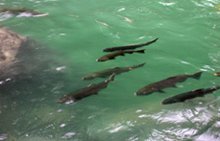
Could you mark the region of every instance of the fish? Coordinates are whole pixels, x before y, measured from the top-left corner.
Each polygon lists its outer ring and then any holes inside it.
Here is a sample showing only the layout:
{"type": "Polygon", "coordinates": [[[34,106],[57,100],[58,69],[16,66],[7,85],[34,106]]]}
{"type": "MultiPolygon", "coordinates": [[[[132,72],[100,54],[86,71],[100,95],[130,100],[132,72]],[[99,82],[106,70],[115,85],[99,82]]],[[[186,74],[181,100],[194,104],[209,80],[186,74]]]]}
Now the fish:
{"type": "Polygon", "coordinates": [[[104,78],[108,77],[112,74],[115,73],[116,75],[119,74],[130,71],[137,68],[138,68],[142,67],[146,64],[144,63],[136,65],[125,67],[116,67],[103,70],[95,72],[94,72],[83,77],[82,76],[82,80],[90,80],[94,79],[98,77],[104,78]]]}
{"type": "Polygon", "coordinates": [[[139,89],[136,93],[134,94],[139,96],[142,95],[148,95],[154,92],[159,92],[164,93],[163,89],[170,87],[176,87],[176,83],[180,82],[184,82],[186,79],[190,78],[199,79],[201,77],[202,71],[198,72],[194,74],[185,74],[173,76],[157,82],[149,84],[150,85],[144,86],[145,87],[139,89]]]}
{"type": "Polygon", "coordinates": [[[104,52],[111,52],[115,51],[128,50],[134,50],[134,49],[149,45],[157,41],[159,38],[156,38],[152,40],[144,43],[136,44],[129,45],[123,46],[114,47],[108,48],[103,49],[104,52]]]}
{"type": "Polygon", "coordinates": [[[206,95],[206,94],[210,94],[219,89],[220,89],[220,86],[216,86],[208,88],[203,88],[190,91],[176,95],[172,97],[170,97],[162,101],[162,102],[163,105],[167,104],[171,104],[181,102],[183,102],[187,100],[196,98],[197,97],[202,97],[206,95]]]}
{"type": "Polygon", "coordinates": [[[98,62],[102,62],[115,59],[116,57],[120,56],[124,56],[126,54],[141,53],[145,53],[145,52],[144,48],[143,50],[124,50],[118,51],[111,53],[108,54],[101,57],[96,60],[98,62]]]}
{"type": "Polygon", "coordinates": [[[32,16],[35,17],[46,16],[49,14],[47,13],[42,13],[35,11],[31,9],[23,8],[2,8],[1,10],[0,8],[0,13],[12,14],[12,15],[20,17],[28,17],[32,16]]]}
{"type": "Polygon", "coordinates": [[[91,84],[86,87],[83,88],[77,91],[71,93],[62,97],[58,100],[58,103],[62,103],[60,104],[67,103],[76,102],[90,96],[98,94],[99,91],[107,87],[110,82],[114,80],[115,74],[112,74],[109,78],[102,82],[95,84],[91,84]]]}

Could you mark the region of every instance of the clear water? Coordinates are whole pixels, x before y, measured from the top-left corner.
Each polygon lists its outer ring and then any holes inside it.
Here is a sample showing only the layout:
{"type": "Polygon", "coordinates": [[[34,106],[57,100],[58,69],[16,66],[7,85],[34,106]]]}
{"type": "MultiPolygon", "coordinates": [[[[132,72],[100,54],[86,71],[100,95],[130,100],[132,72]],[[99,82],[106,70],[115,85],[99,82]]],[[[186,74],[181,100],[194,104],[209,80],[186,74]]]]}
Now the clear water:
{"type": "Polygon", "coordinates": [[[2,139],[7,133],[9,141],[59,141],[63,140],[84,141],[159,141],[194,140],[198,141],[205,140],[220,141],[219,132],[220,125],[219,118],[219,92],[182,103],[165,106],[161,105],[161,101],[170,96],[194,89],[219,85],[220,78],[213,76],[214,71],[220,71],[220,42],[219,38],[220,32],[220,0],[141,0],[137,1],[125,0],[113,0],[109,1],[97,0],[74,0],[70,1],[52,0],[18,0],[0,0],[1,7],[26,7],[50,14],[44,17],[0,17],[0,24],[34,40],[38,44],[35,44],[34,55],[27,52],[22,53],[25,68],[19,75],[0,87],[0,131],[2,139]],[[90,84],[102,81],[102,79],[91,81],[84,81],[80,78],[90,72],[118,66],[128,66],[146,62],[144,67],[118,76],[109,86],[97,95],[89,97],[75,104],[65,105],[58,104],[57,100],[64,95],[90,84]],[[178,88],[168,88],[165,94],[157,93],[143,97],[134,96],[134,92],[144,85],[178,74],[193,73],[203,69],[204,72],[200,80],[189,79],[183,83],[178,84],[178,88]],[[159,36],[158,42],[146,48],[146,55],[135,54],[119,57],[115,60],[102,63],[94,61],[103,54],[102,49],[108,47],[146,42],[159,36]]]}

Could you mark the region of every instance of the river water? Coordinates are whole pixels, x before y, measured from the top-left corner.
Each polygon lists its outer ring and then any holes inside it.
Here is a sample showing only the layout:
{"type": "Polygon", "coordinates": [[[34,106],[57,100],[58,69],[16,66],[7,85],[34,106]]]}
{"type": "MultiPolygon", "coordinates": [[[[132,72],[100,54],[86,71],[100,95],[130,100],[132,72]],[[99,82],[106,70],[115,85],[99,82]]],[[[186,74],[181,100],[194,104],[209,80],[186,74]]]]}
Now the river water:
{"type": "Polygon", "coordinates": [[[219,117],[220,107],[219,91],[209,95],[184,102],[168,105],[162,105],[161,101],[166,98],[186,91],[218,85],[220,81],[213,73],[220,70],[220,0],[141,0],[137,1],[125,0],[113,0],[109,1],[97,0],[68,0],[64,1],[58,0],[0,0],[0,7],[25,7],[45,13],[49,16],[39,17],[32,17],[0,16],[0,24],[24,36],[28,36],[33,42],[34,48],[30,50],[26,48],[20,56],[23,60],[22,64],[25,68],[15,77],[9,76],[6,83],[1,84],[0,89],[0,141],[7,137],[9,141],[60,141],[64,140],[79,141],[174,141],[180,140],[211,141],[220,141],[219,135],[220,121],[219,117]],[[116,76],[115,80],[105,89],[101,90],[98,95],[91,96],[73,104],[57,104],[59,98],[69,93],[93,83],[102,82],[103,78],[87,81],[80,80],[85,74],[108,68],[129,66],[138,64],[146,62],[144,67],[116,76]],[[204,71],[200,80],[190,79],[182,83],[178,83],[176,88],[165,89],[165,93],[156,93],[146,96],[135,96],[134,92],[147,84],[179,74],[191,74],[199,71],[204,71]],[[146,53],[121,56],[113,60],[105,62],[96,62],[97,58],[103,55],[102,49],[108,47],[138,43],[149,41],[158,37],[158,42],[146,47],[146,53]]]}

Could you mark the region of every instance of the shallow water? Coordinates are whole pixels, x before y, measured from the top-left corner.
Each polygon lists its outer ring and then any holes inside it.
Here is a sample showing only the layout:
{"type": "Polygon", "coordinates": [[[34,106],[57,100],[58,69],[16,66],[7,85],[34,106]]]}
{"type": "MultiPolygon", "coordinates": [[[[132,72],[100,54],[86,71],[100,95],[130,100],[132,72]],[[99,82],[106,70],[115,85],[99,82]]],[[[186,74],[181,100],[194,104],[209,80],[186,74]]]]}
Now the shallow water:
{"type": "Polygon", "coordinates": [[[219,119],[219,91],[201,98],[197,98],[183,103],[168,105],[161,105],[161,101],[166,98],[192,89],[205,88],[216,85],[220,82],[220,78],[213,76],[214,71],[220,71],[220,54],[219,47],[220,21],[219,0],[194,0],[186,1],[168,0],[164,1],[160,0],[151,1],[141,0],[136,2],[129,0],[114,1],[89,0],[75,1],[43,0],[39,1],[31,0],[19,0],[19,2],[12,0],[1,0],[0,7],[27,7],[50,15],[42,17],[18,17],[0,15],[0,24],[34,40],[35,44],[32,53],[21,51],[22,65],[25,69],[20,72],[18,76],[9,76],[10,80],[0,86],[0,140],[7,135],[9,141],[50,141],[54,140],[93,141],[115,140],[138,141],[154,141],[163,140],[167,141],[182,140],[210,140],[214,141],[220,140],[219,133],[220,124],[219,119]],[[90,84],[100,82],[104,79],[98,79],[90,81],[84,81],[80,78],[91,72],[117,66],[129,66],[138,64],[146,62],[144,67],[117,76],[114,81],[97,95],[86,98],[74,104],[64,105],[58,104],[57,100],[64,95],[90,84]],[[168,88],[164,94],[158,93],[142,97],[134,96],[134,92],[145,85],[177,74],[194,73],[201,70],[204,72],[200,80],[189,79],[183,83],[179,83],[177,88],[168,88]],[[108,47],[146,42],[157,37],[160,39],[155,43],[146,47],[146,54],[135,54],[123,56],[111,61],[101,63],[94,60],[103,55],[102,49],[108,47]]]}

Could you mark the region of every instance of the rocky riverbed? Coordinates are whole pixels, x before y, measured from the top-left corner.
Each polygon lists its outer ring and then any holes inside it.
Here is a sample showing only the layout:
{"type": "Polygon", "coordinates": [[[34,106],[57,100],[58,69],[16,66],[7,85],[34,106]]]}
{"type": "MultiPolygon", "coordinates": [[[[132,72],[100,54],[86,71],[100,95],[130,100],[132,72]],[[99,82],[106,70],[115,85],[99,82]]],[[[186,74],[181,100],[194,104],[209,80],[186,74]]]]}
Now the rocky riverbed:
{"type": "Polygon", "coordinates": [[[2,27],[0,27],[0,72],[1,76],[6,75],[9,73],[11,73],[12,69],[11,69],[13,65],[17,62],[16,59],[17,54],[22,45],[27,41],[27,38],[16,33],[6,28],[2,27]]]}

